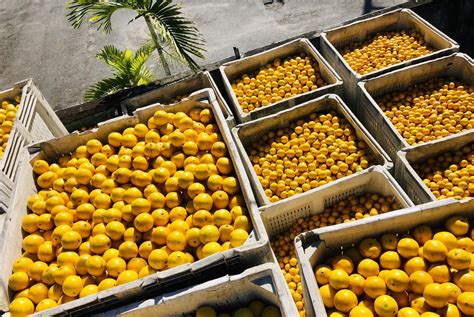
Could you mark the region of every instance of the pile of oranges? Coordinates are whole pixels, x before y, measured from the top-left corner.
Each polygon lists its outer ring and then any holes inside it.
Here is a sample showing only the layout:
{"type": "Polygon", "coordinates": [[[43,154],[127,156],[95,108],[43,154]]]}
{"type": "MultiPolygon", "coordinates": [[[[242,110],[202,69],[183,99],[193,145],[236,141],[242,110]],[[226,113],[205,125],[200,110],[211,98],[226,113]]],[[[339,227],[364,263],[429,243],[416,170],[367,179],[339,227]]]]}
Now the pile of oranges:
{"type": "Polygon", "coordinates": [[[285,279],[290,289],[291,294],[299,312],[301,317],[305,316],[303,292],[294,243],[293,242],[295,237],[300,234],[311,230],[345,222],[352,221],[387,212],[399,209],[400,206],[393,196],[385,196],[375,193],[369,193],[360,195],[348,197],[331,206],[327,207],[322,213],[305,218],[300,218],[286,231],[272,238],[271,245],[285,279]]]}
{"type": "Polygon", "coordinates": [[[20,102],[20,96],[17,96],[13,99],[15,100],[15,104],[8,101],[2,101],[0,111],[0,160],[2,157],[4,152],[5,152],[9,137],[11,131],[13,126],[20,102]]]}
{"type": "Polygon", "coordinates": [[[217,314],[216,309],[210,306],[203,306],[199,308],[196,312],[195,317],[232,317],[230,316],[239,317],[281,317],[280,309],[272,305],[268,305],[263,302],[259,300],[254,300],[244,307],[239,308],[235,309],[232,313],[221,313],[217,314]]]}
{"type": "Polygon", "coordinates": [[[352,42],[347,46],[339,50],[344,59],[354,71],[360,74],[366,74],[386,67],[429,54],[432,52],[423,39],[423,35],[416,31],[402,31],[397,31],[378,33],[369,37],[364,42],[352,42]]]}
{"type": "Polygon", "coordinates": [[[459,199],[474,196],[474,144],[469,144],[456,151],[443,153],[436,157],[430,158],[421,162],[414,163],[413,167],[417,173],[423,180],[437,199],[443,199],[452,197],[459,199]]]}
{"type": "Polygon", "coordinates": [[[435,229],[426,225],[422,225],[405,234],[385,234],[377,238],[368,238],[363,240],[355,247],[349,249],[341,254],[329,259],[315,268],[315,274],[321,296],[329,316],[349,316],[353,317],[390,316],[404,317],[417,316],[474,316],[474,241],[474,229],[467,218],[453,215],[444,222],[444,229],[435,229]]]}
{"type": "Polygon", "coordinates": [[[290,123],[288,127],[267,133],[253,143],[247,151],[251,162],[266,195],[272,203],[323,185],[367,168],[374,162],[373,155],[366,143],[358,139],[352,126],[344,117],[332,111],[328,113],[313,113],[305,120],[290,123]]]}
{"type": "Polygon", "coordinates": [[[394,92],[377,98],[377,102],[381,109],[394,125],[397,130],[410,145],[422,143],[430,141],[473,128],[474,124],[473,103],[474,105],[474,86],[466,85],[453,79],[434,78],[423,83],[410,87],[406,90],[401,92],[394,92]]]}
{"type": "Polygon", "coordinates": [[[15,316],[44,310],[154,273],[198,260],[219,252],[242,245],[247,239],[252,227],[227,148],[210,109],[193,108],[189,113],[171,113],[159,110],[144,124],[140,123],[123,131],[109,133],[106,144],[93,138],[53,164],[37,159],[33,166],[39,193],[28,198],[28,214],[22,220],[24,255],[13,263],[13,273],[9,280],[9,287],[15,293],[9,311],[15,316]]]}
{"type": "Polygon", "coordinates": [[[294,96],[314,90],[327,84],[322,77],[318,63],[311,57],[301,53],[300,55],[290,56],[283,60],[277,59],[261,67],[251,75],[243,74],[241,78],[232,83],[232,88],[237,98],[238,102],[244,113],[250,112],[261,107],[264,107],[294,96]]]}

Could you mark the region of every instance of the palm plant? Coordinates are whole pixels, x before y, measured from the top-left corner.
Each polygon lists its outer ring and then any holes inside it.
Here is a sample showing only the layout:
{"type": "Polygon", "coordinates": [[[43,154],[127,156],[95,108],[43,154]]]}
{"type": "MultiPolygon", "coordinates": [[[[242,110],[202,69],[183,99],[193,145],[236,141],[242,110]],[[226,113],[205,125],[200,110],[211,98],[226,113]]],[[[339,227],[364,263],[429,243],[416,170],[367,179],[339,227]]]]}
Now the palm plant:
{"type": "Polygon", "coordinates": [[[133,87],[149,83],[156,79],[152,72],[145,64],[145,63],[151,55],[154,49],[154,45],[144,44],[134,53],[129,49],[122,51],[112,45],[108,45],[102,48],[96,56],[100,60],[104,62],[113,69],[114,72],[112,77],[104,79],[90,87],[86,91],[84,98],[87,101],[94,100],[127,88],[133,87]]]}
{"type": "Polygon", "coordinates": [[[115,12],[121,9],[129,9],[134,10],[137,14],[129,23],[141,18],[145,20],[147,26],[164,70],[167,76],[171,74],[168,63],[165,56],[167,53],[170,57],[177,55],[181,61],[189,66],[192,70],[196,71],[199,67],[193,57],[197,57],[204,59],[202,52],[204,52],[205,41],[193,22],[183,16],[182,15],[180,4],[175,4],[170,0],[72,0],[68,2],[67,7],[70,11],[66,16],[74,28],[79,28],[88,15],[90,23],[96,26],[98,30],[102,29],[108,34],[112,29],[111,18],[115,12]]]}

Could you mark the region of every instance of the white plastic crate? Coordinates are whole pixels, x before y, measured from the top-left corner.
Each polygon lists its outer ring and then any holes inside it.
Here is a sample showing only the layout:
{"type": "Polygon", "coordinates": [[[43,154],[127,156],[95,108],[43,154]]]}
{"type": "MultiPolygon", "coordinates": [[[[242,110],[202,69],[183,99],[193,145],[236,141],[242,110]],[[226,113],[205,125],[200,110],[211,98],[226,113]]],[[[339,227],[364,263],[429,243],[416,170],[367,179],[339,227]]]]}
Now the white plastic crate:
{"type": "Polygon", "coordinates": [[[273,305],[279,308],[283,316],[299,316],[291,301],[291,296],[282,277],[278,265],[271,263],[267,263],[246,270],[239,275],[229,275],[198,285],[193,286],[145,300],[141,300],[137,302],[102,313],[92,315],[97,317],[116,316],[130,317],[147,315],[152,316],[169,317],[188,316],[202,306],[212,306],[218,310],[229,311],[246,305],[254,300],[260,300],[269,305],[273,305]]]}
{"type": "Polygon", "coordinates": [[[452,53],[457,52],[460,46],[453,40],[409,9],[398,9],[387,13],[364,19],[345,25],[331,29],[321,33],[320,43],[322,54],[341,77],[344,83],[345,91],[349,100],[356,102],[358,95],[357,86],[357,82],[397,69],[410,65],[452,53]],[[352,42],[358,42],[366,40],[370,35],[380,32],[398,30],[415,29],[423,35],[425,42],[435,51],[429,54],[383,68],[364,75],[359,74],[353,70],[338,51],[352,42]]]}
{"type": "MultiPolygon", "coordinates": [[[[349,176],[342,181],[340,180],[333,182],[331,186],[326,187],[316,192],[306,192],[297,196],[292,197],[286,201],[281,201],[276,203],[271,206],[264,206],[259,209],[261,214],[264,225],[270,240],[276,235],[286,231],[299,219],[309,217],[313,215],[321,213],[326,208],[352,195],[357,195],[367,193],[378,193],[385,196],[394,196],[402,208],[410,207],[414,205],[397,183],[390,173],[380,166],[373,166],[357,175],[353,175],[349,176]]],[[[304,293],[306,316],[316,316],[310,304],[308,307],[308,295],[304,293]]],[[[272,252],[273,260],[277,261],[275,254],[272,252]]],[[[333,230],[337,230],[338,225],[333,225],[333,230]]]]}
{"type": "Polygon", "coordinates": [[[429,61],[414,65],[373,78],[358,84],[360,91],[359,100],[357,104],[356,114],[363,124],[376,139],[393,160],[396,160],[396,155],[399,150],[411,147],[400,134],[390,120],[376,103],[375,98],[397,91],[402,91],[417,84],[425,82],[436,77],[454,77],[455,79],[470,85],[474,85],[474,62],[468,55],[459,53],[429,61]]]}
{"type": "MultiPolygon", "coordinates": [[[[313,113],[335,111],[346,118],[355,131],[358,139],[365,141],[374,156],[375,164],[383,166],[388,170],[392,169],[393,164],[388,156],[352,113],[342,100],[337,95],[329,94],[305,103],[260,119],[241,124],[232,129],[233,134],[243,160],[245,167],[258,202],[259,206],[269,205],[273,205],[266,196],[251,162],[247,154],[246,149],[263,135],[268,132],[288,127],[291,122],[304,118],[313,113]]],[[[325,185],[312,189],[307,192],[315,192],[332,184],[332,182],[325,185]]],[[[347,178],[340,178],[341,182],[347,178]]],[[[286,201],[290,198],[286,198],[281,201],[286,201]]]]}
{"type": "Polygon", "coordinates": [[[183,96],[186,98],[193,99],[194,92],[204,89],[209,88],[213,90],[220,108],[224,115],[224,116],[230,127],[235,126],[235,121],[231,111],[221,94],[210,74],[208,71],[204,71],[192,76],[163,86],[126,100],[122,102],[124,113],[132,113],[139,108],[152,104],[158,103],[167,104],[173,99],[178,96],[183,96]]]}
{"type": "Polygon", "coordinates": [[[379,217],[370,217],[359,221],[343,224],[340,228],[327,227],[303,233],[295,238],[296,250],[302,273],[302,283],[305,296],[308,296],[307,305],[311,305],[315,316],[327,316],[326,310],[323,303],[313,269],[319,264],[324,262],[327,258],[340,253],[342,249],[352,247],[365,238],[377,237],[386,233],[404,233],[420,225],[438,226],[449,217],[455,215],[466,216],[473,219],[474,199],[460,201],[453,199],[447,199],[442,201],[429,203],[385,214],[379,217]]]}
{"type": "Polygon", "coordinates": [[[40,92],[31,79],[28,79],[17,83],[10,89],[0,92],[0,102],[6,100],[14,101],[15,96],[20,96],[21,98],[17,113],[4,155],[0,160],[0,213],[7,212],[9,206],[18,169],[18,162],[20,158],[22,148],[28,144],[66,135],[68,132],[40,92]]]}
{"type": "Polygon", "coordinates": [[[248,239],[242,246],[225,251],[195,262],[157,273],[145,278],[62,305],[57,308],[60,315],[69,314],[82,310],[86,307],[92,308],[109,303],[115,304],[125,298],[140,296],[151,290],[163,287],[177,287],[193,280],[196,276],[208,274],[215,270],[234,267],[243,267],[254,265],[260,261],[265,262],[268,255],[268,239],[253,196],[246,174],[239,168],[242,164],[228,127],[210,89],[201,90],[201,99],[214,100],[211,104],[191,100],[187,100],[170,106],[154,105],[142,108],[136,111],[133,116],[124,116],[103,123],[97,128],[82,133],[76,132],[64,137],[33,145],[29,147],[30,151],[40,150],[30,162],[26,161],[21,162],[21,173],[17,183],[13,203],[13,211],[7,224],[6,235],[9,241],[4,241],[2,248],[3,261],[0,267],[0,311],[7,311],[9,303],[8,279],[11,274],[11,263],[21,255],[22,245],[22,237],[21,220],[27,213],[27,197],[37,192],[33,175],[31,163],[38,159],[44,159],[49,160],[58,158],[61,154],[69,153],[78,146],[84,144],[91,139],[107,140],[108,133],[115,131],[120,131],[139,122],[146,122],[157,110],[162,109],[175,112],[182,111],[186,112],[195,107],[208,108],[212,110],[233,164],[250,217],[253,227],[248,239]]]}
{"type": "Polygon", "coordinates": [[[237,123],[243,123],[270,115],[282,110],[290,108],[324,94],[341,92],[342,87],[342,83],[341,79],[322,56],[307,39],[298,39],[269,50],[234,61],[226,63],[219,68],[224,81],[225,88],[231,100],[231,103],[237,123]],[[243,112],[232,88],[231,83],[245,73],[253,72],[259,68],[276,59],[294,55],[300,53],[304,53],[311,57],[318,63],[323,80],[327,83],[327,85],[305,93],[254,110],[248,113],[243,112]]]}
{"type": "Polygon", "coordinates": [[[437,200],[436,198],[414,169],[413,170],[412,164],[417,162],[424,161],[429,158],[434,157],[446,152],[455,151],[470,143],[474,142],[474,130],[472,129],[457,134],[409,148],[399,151],[395,167],[395,177],[415,204],[420,204],[437,200]]]}

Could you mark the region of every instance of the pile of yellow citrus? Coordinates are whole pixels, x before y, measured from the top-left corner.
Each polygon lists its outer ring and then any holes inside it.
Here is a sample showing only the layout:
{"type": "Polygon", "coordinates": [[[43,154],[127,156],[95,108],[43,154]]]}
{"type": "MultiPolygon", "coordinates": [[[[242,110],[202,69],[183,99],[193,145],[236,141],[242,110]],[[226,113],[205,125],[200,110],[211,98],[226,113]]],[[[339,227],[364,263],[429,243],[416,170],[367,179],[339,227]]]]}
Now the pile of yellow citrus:
{"type": "Polygon", "coordinates": [[[368,238],[363,240],[355,247],[349,249],[341,254],[329,259],[315,268],[315,274],[321,296],[329,316],[345,316],[356,317],[387,316],[407,317],[416,316],[428,317],[443,316],[474,316],[474,241],[474,228],[465,217],[453,216],[444,221],[444,230],[423,225],[414,228],[411,232],[403,234],[385,234],[377,238],[368,238]]]}
{"type": "Polygon", "coordinates": [[[197,317],[280,317],[281,315],[279,308],[272,305],[268,305],[259,300],[254,300],[245,307],[237,308],[231,312],[227,312],[217,313],[213,307],[209,306],[203,306],[199,308],[196,312],[194,316],[197,317]]]}
{"type": "Polygon", "coordinates": [[[370,149],[364,141],[358,139],[353,128],[346,119],[335,112],[311,114],[307,120],[299,120],[290,124],[287,128],[271,131],[254,142],[247,151],[261,185],[270,201],[274,202],[312,189],[367,168],[372,164],[374,160],[370,149]]]}
{"type": "Polygon", "coordinates": [[[4,152],[5,152],[9,137],[11,131],[13,126],[20,102],[20,95],[14,98],[16,104],[12,103],[9,101],[2,101],[0,111],[0,160],[2,157],[4,152]]]}
{"type": "Polygon", "coordinates": [[[347,46],[339,50],[343,57],[353,70],[360,74],[366,74],[374,71],[380,69],[412,59],[426,55],[432,52],[432,51],[425,42],[422,35],[417,31],[403,31],[381,32],[369,37],[364,42],[353,42],[347,46]]]}
{"type": "Polygon", "coordinates": [[[474,144],[469,144],[454,152],[446,152],[434,158],[429,158],[418,163],[413,164],[413,167],[417,173],[423,180],[437,199],[443,199],[452,197],[459,199],[474,196],[474,144]]]}
{"type": "Polygon", "coordinates": [[[377,99],[377,103],[399,132],[410,145],[426,142],[437,139],[466,130],[474,128],[474,115],[472,111],[472,104],[474,104],[474,86],[470,86],[452,79],[434,78],[426,82],[411,87],[404,91],[393,92],[377,99]]]}
{"type": "Polygon", "coordinates": [[[94,138],[78,148],[70,155],[62,156],[56,164],[37,159],[33,164],[37,185],[42,190],[28,199],[29,214],[22,219],[22,227],[25,233],[23,244],[24,255],[13,263],[13,273],[9,280],[9,287],[15,294],[9,310],[13,315],[42,310],[164,270],[201,259],[218,252],[242,245],[246,240],[252,227],[227,148],[220,134],[210,109],[193,108],[188,114],[182,112],[172,113],[159,110],[148,120],[148,124],[138,124],[123,131],[109,133],[106,144],[94,138]]]}
{"type": "Polygon", "coordinates": [[[300,55],[290,56],[283,60],[277,59],[261,67],[251,75],[243,74],[241,78],[232,83],[232,88],[243,111],[247,113],[259,108],[264,107],[269,105],[294,96],[314,90],[327,84],[323,79],[317,62],[311,57],[301,53],[300,55]]]}
{"type": "Polygon", "coordinates": [[[272,238],[271,245],[280,267],[284,276],[301,317],[305,316],[303,292],[294,243],[293,242],[295,237],[300,234],[311,230],[345,222],[352,221],[390,211],[400,209],[400,206],[393,196],[382,196],[376,193],[369,193],[356,196],[351,196],[333,205],[326,208],[322,213],[305,218],[298,219],[287,231],[277,235],[272,238]]]}

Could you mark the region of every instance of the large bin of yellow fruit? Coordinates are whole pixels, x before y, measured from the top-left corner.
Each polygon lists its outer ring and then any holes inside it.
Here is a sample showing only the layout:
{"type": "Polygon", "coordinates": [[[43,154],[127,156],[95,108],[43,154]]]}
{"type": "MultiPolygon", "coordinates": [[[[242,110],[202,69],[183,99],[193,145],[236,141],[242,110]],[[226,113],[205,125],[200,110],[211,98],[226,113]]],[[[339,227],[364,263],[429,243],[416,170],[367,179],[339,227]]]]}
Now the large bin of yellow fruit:
{"type": "Polygon", "coordinates": [[[248,122],[292,107],[327,93],[340,93],[342,88],[341,79],[321,55],[307,39],[298,39],[266,51],[224,64],[220,68],[226,90],[230,98],[237,123],[248,122]]]}
{"type": "Polygon", "coordinates": [[[159,296],[147,300],[143,300],[109,311],[109,315],[119,315],[124,317],[143,316],[147,315],[164,317],[191,316],[195,317],[230,316],[243,317],[247,316],[262,317],[297,316],[297,313],[289,299],[289,293],[285,286],[278,268],[274,263],[268,263],[250,268],[237,275],[228,275],[213,280],[159,296]]]}
{"type": "Polygon", "coordinates": [[[270,116],[239,125],[232,130],[256,196],[259,206],[269,205],[280,200],[285,200],[304,192],[315,191],[330,185],[331,182],[359,172],[373,165],[380,165],[388,169],[392,168],[391,160],[338,96],[329,94],[270,116]]]}
{"type": "Polygon", "coordinates": [[[0,92],[0,100],[1,104],[0,115],[0,213],[6,212],[9,208],[9,204],[18,168],[18,161],[21,157],[21,149],[30,143],[49,139],[60,136],[66,135],[67,131],[50,106],[40,92],[31,79],[16,83],[12,88],[0,92]]]}
{"type": "Polygon", "coordinates": [[[185,98],[192,98],[195,92],[204,89],[209,88],[213,90],[220,108],[224,116],[230,127],[235,126],[235,121],[232,112],[222,96],[213,79],[208,71],[204,71],[190,77],[179,80],[168,84],[140,95],[127,99],[122,102],[125,112],[131,114],[137,109],[148,105],[157,103],[166,104],[172,104],[180,101],[185,98]]]}
{"type": "Polygon", "coordinates": [[[343,232],[333,230],[329,227],[302,234],[296,238],[297,252],[303,273],[303,285],[311,300],[311,304],[316,316],[395,316],[399,317],[414,316],[474,316],[474,249],[472,240],[474,236],[473,217],[474,200],[460,201],[450,199],[439,202],[429,203],[390,214],[384,219],[368,219],[346,225],[343,232]]]}
{"type": "Polygon", "coordinates": [[[29,162],[23,162],[21,180],[17,186],[11,220],[8,225],[2,253],[0,310],[15,313],[41,311],[59,305],[56,310],[60,315],[111,304],[163,288],[175,289],[192,281],[197,274],[204,275],[235,266],[243,267],[264,261],[268,253],[268,240],[245,174],[240,167],[241,162],[228,128],[211,90],[202,90],[202,99],[215,100],[211,103],[188,100],[170,106],[154,105],[137,110],[133,116],[125,116],[102,124],[99,128],[82,133],[75,133],[40,144],[41,151],[29,162]]]}
{"type": "Polygon", "coordinates": [[[474,64],[471,58],[464,54],[456,54],[415,65],[379,76],[359,83],[360,94],[356,112],[361,121],[393,160],[396,160],[396,155],[399,150],[474,128],[474,117],[472,106],[474,102],[474,64]]]}
{"type": "Polygon", "coordinates": [[[271,243],[274,258],[279,264],[289,288],[293,299],[301,316],[315,316],[311,306],[304,305],[311,299],[303,291],[294,242],[294,238],[301,233],[315,229],[335,225],[332,230],[338,230],[338,224],[361,219],[371,216],[375,216],[400,209],[413,206],[413,204],[386,169],[379,166],[374,166],[364,171],[359,175],[352,175],[342,180],[335,181],[333,185],[316,192],[307,192],[291,199],[260,208],[262,219],[271,243]]]}
{"type": "Polygon", "coordinates": [[[415,204],[419,204],[451,197],[461,199],[474,196],[474,130],[467,131],[435,141],[431,141],[423,144],[399,151],[395,169],[395,177],[415,204]]]}
{"type": "Polygon", "coordinates": [[[349,100],[355,102],[359,93],[357,89],[357,82],[375,76],[416,63],[457,52],[460,46],[454,41],[409,9],[399,9],[394,11],[361,20],[325,31],[321,35],[320,42],[322,54],[341,77],[344,83],[345,91],[349,100]]]}

